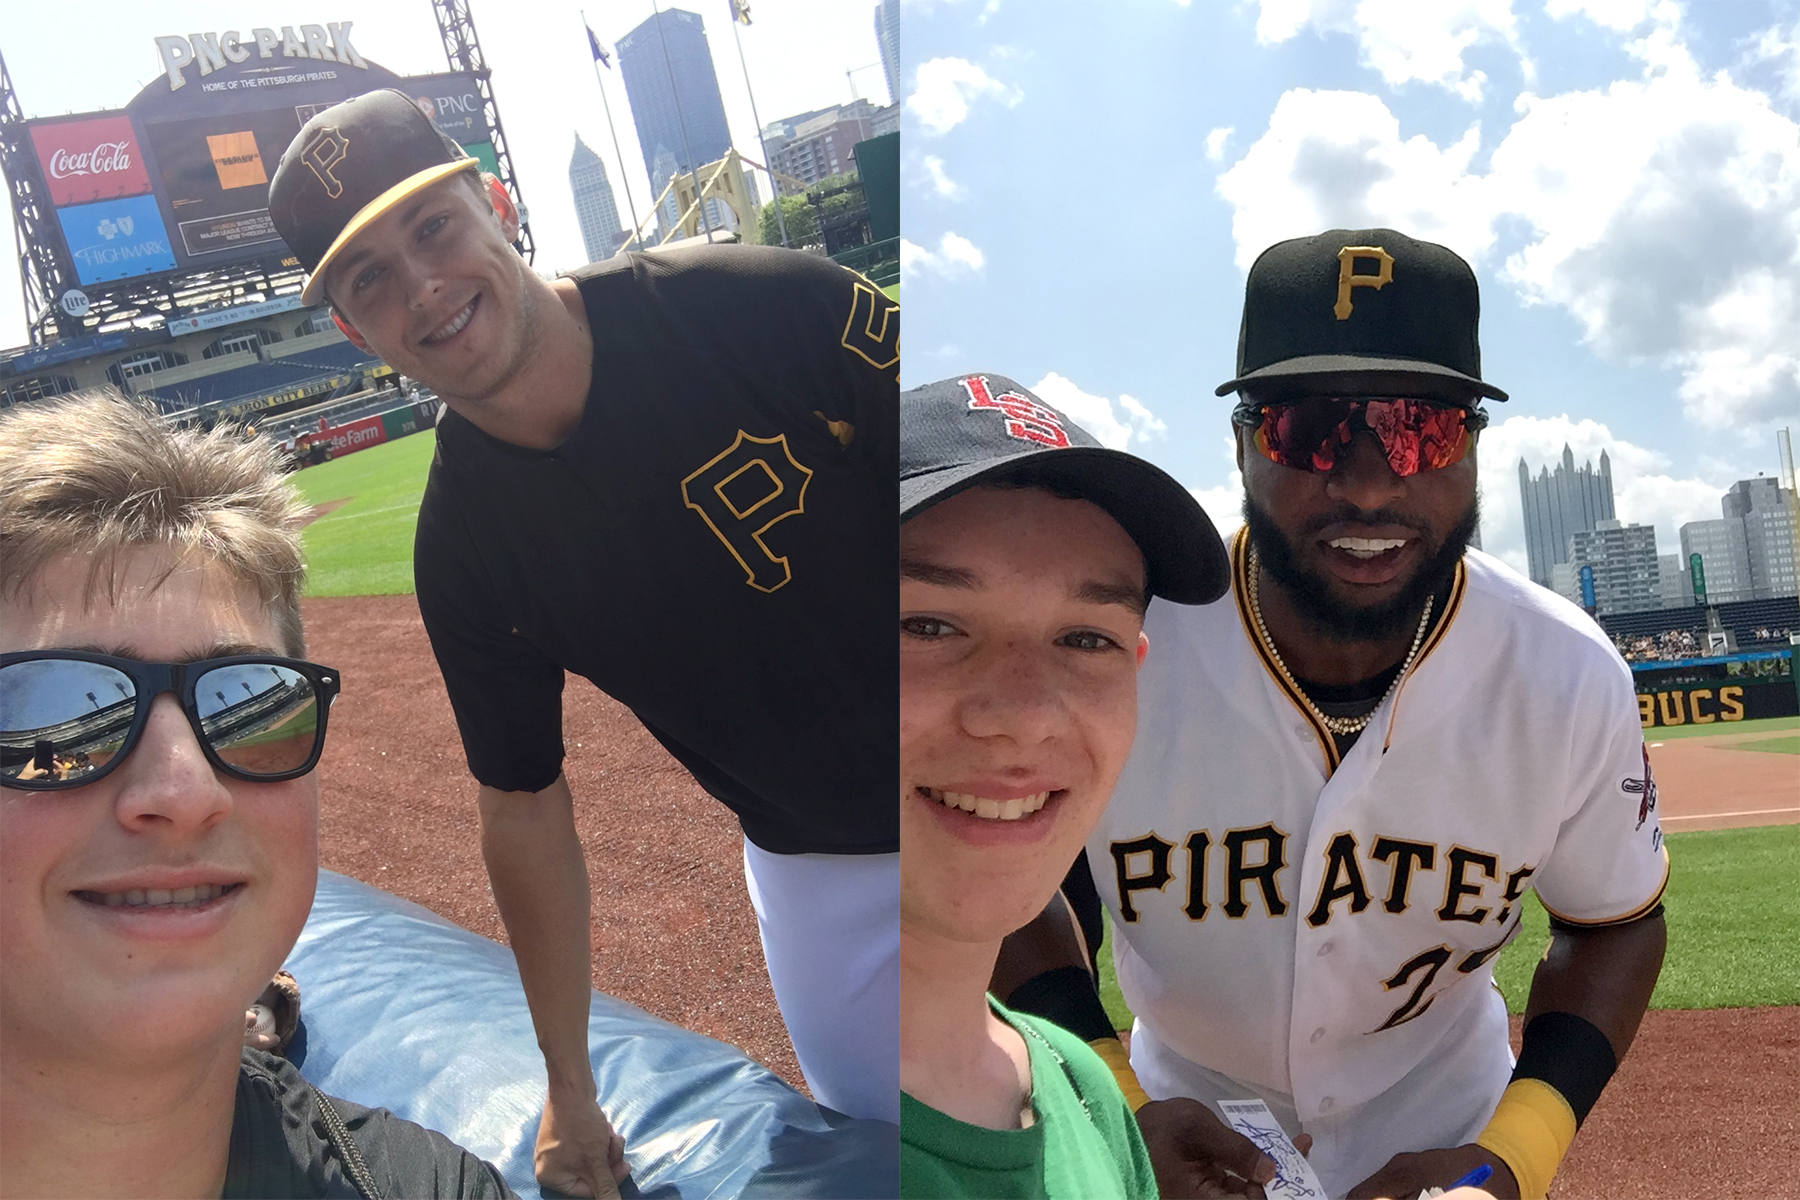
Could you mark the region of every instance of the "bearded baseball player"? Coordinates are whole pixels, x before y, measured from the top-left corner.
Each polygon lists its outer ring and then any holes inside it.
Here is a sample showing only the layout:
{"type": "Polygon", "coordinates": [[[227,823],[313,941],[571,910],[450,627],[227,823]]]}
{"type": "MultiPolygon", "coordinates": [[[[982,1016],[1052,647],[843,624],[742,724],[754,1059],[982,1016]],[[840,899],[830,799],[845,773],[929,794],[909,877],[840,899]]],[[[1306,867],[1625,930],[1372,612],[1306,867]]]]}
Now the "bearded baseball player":
{"type": "MultiPolygon", "coordinates": [[[[1153,605],[1144,627],[1156,651],[1140,676],[1141,714],[1132,756],[1064,891],[1098,944],[1099,903],[1111,913],[1119,987],[1136,1017],[1123,1083],[1142,1085],[1138,1116],[1165,1196],[1251,1191],[1220,1164],[1218,1122],[1206,1102],[1260,1096],[1292,1134],[1312,1136],[1311,1161],[1330,1196],[1413,1196],[1488,1164],[1494,1195],[1543,1197],[1578,1128],[1630,1046],[1662,963],[1667,862],[1629,673],[1600,628],[1577,608],[1467,545],[1477,526],[1475,448],[1488,400],[1507,397],[1480,377],[1477,280],[1455,253],[1387,229],[1339,230],[1271,246],[1249,271],[1236,376],[1217,390],[1240,394],[1233,416],[1248,524],[1234,542],[1231,596],[1208,607],[1153,605]],[[1553,940],[1533,980],[1516,1064],[1492,961],[1518,931],[1525,894],[1534,889],[1552,916],[1553,940]]],[[[1095,1041],[1110,1035],[1080,954],[1045,950],[1070,925],[1059,901],[1031,937],[1015,936],[994,982],[1009,1004],[1062,1019],[1095,1041]]]]}
{"type": "MultiPolygon", "coordinates": [[[[591,896],[562,761],[561,690],[570,670],[618,698],[744,827],[746,873],[775,993],[805,1075],[818,1102],[854,1116],[897,1120],[898,831],[894,799],[897,672],[890,625],[894,601],[898,308],[860,276],[819,258],[767,247],[725,246],[617,258],[549,282],[534,274],[513,249],[520,218],[505,192],[397,90],[338,104],[308,121],[281,161],[269,194],[274,223],[310,273],[305,300],[328,299],[347,334],[446,401],[414,548],[418,600],[477,782],[483,854],[545,1056],[549,1085],[535,1151],[539,1182],[569,1193],[607,1195],[626,1168],[588,1067],[591,896]]],[[[606,797],[626,818],[630,796],[606,797]]]]}

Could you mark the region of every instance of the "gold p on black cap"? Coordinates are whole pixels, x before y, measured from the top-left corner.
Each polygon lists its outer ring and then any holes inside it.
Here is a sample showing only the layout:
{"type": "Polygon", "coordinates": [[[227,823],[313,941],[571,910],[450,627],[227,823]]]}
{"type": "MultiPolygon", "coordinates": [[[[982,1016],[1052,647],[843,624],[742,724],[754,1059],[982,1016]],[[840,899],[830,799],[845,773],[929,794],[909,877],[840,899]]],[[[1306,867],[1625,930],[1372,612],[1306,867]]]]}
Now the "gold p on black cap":
{"type": "Polygon", "coordinates": [[[902,523],[964,490],[992,482],[1047,486],[1058,494],[1082,498],[1102,508],[1136,541],[1146,561],[1149,592],[1186,605],[1214,602],[1228,587],[1229,563],[1223,544],[1205,511],[1186,488],[1149,461],[1104,446],[1082,427],[1010,378],[988,373],[957,376],[900,393],[900,518],[902,523]]]}
{"type": "Polygon", "coordinates": [[[1508,394],[1481,379],[1478,333],[1480,307],[1478,285],[1470,265],[1448,248],[1384,228],[1335,231],[1276,243],[1258,256],[1247,277],[1236,376],[1215,389],[1218,396],[1262,384],[1278,387],[1304,386],[1308,379],[1351,375],[1408,376],[1451,393],[1505,401],[1508,394]]]}
{"type": "Polygon", "coordinates": [[[412,98],[393,88],[359,96],[321,111],[305,123],[280,160],[269,188],[269,211],[276,229],[309,273],[301,301],[311,305],[323,298],[323,271],[348,242],[368,224],[417,191],[460,170],[479,170],[479,162],[438,129],[412,98]]]}

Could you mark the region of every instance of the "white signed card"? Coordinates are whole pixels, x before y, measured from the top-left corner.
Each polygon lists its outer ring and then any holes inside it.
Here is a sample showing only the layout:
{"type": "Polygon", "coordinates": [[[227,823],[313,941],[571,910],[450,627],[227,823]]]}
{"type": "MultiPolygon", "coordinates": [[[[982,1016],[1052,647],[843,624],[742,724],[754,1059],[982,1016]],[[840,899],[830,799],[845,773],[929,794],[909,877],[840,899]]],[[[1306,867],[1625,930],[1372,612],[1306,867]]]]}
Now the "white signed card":
{"type": "Polygon", "coordinates": [[[1262,1100],[1220,1100],[1218,1106],[1222,1117],[1229,1126],[1249,1139],[1276,1164],[1277,1176],[1263,1187],[1267,1200],[1329,1200],[1304,1155],[1299,1152],[1262,1100]]]}

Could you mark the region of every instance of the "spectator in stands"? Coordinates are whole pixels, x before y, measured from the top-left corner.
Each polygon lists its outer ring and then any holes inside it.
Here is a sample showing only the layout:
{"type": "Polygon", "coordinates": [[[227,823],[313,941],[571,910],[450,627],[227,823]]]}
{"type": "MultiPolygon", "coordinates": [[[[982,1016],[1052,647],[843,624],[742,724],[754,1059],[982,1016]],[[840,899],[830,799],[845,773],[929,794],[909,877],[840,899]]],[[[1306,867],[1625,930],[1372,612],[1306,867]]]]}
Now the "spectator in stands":
{"type": "Polygon", "coordinates": [[[0,1008],[6,1020],[0,1047],[0,1185],[7,1196],[511,1196],[497,1171],[433,1131],[317,1093],[286,1060],[245,1046],[246,1013],[292,948],[307,916],[317,879],[318,763],[337,672],[302,660],[300,501],[279,473],[274,448],[225,427],[210,435],[176,431],[117,394],[90,394],[14,408],[0,415],[0,790],[0,1008]],[[261,703],[277,720],[246,736],[239,721],[202,726],[198,696],[214,676],[222,690],[263,687],[235,709],[261,703]]]}

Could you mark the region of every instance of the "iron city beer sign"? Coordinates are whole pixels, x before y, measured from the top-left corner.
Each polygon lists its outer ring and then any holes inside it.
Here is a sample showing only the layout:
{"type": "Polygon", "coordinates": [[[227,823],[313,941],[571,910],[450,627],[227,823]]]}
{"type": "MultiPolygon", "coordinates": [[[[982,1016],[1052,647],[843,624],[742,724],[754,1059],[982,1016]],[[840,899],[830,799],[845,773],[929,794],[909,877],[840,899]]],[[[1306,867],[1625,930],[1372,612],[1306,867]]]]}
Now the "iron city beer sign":
{"type": "Polygon", "coordinates": [[[195,66],[202,77],[227,68],[227,64],[242,64],[254,55],[261,59],[312,59],[337,63],[367,70],[367,65],[350,40],[351,21],[318,24],[284,25],[279,28],[253,27],[247,36],[238,30],[189,34],[185,36],[159,36],[154,39],[172,93],[186,85],[188,68],[195,66]]]}

